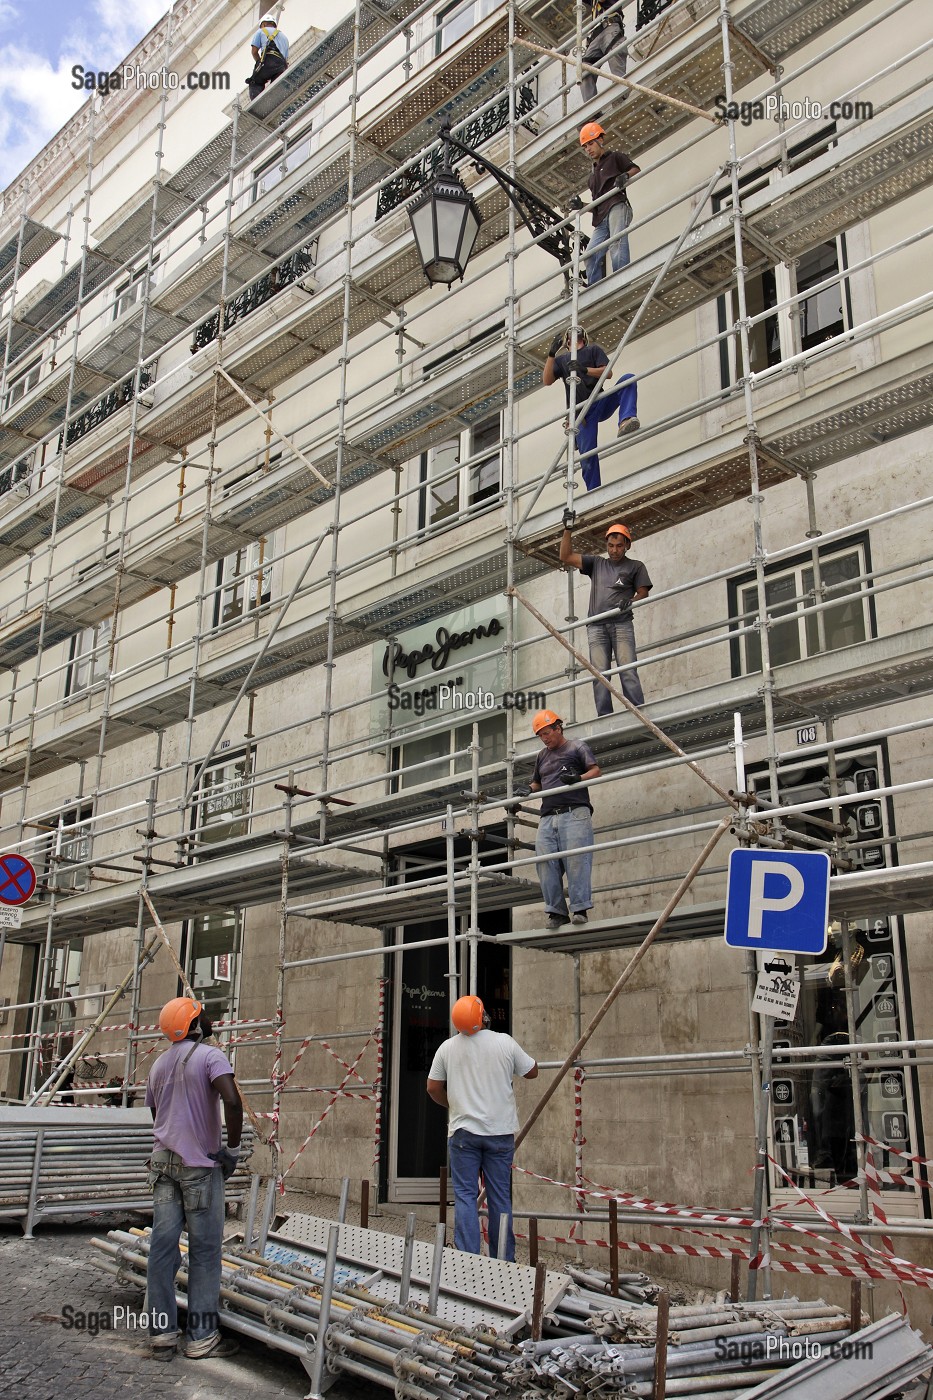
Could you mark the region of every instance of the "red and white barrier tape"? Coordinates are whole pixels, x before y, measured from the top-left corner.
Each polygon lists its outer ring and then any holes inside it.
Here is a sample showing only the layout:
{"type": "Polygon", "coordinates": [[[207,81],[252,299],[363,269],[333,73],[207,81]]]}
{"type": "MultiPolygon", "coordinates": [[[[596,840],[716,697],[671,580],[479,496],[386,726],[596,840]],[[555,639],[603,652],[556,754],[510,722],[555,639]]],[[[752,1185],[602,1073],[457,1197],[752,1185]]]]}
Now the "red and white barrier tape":
{"type": "Polygon", "coordinates": [[[368,1037],[358,1054],[355,1062],[349,1069],[344,1079],[336,1091],[332,1093],[327,1104],[321,1114],[292,1160],[282,1173],[279,1179],[279,1192],[284,1193],[284,1179],[295,1165],[299,1158],[306,1149],[313,1137],[319,1129],[340,1097],[346,1085],[369,1046],[372,1037],[368,1037]]]}

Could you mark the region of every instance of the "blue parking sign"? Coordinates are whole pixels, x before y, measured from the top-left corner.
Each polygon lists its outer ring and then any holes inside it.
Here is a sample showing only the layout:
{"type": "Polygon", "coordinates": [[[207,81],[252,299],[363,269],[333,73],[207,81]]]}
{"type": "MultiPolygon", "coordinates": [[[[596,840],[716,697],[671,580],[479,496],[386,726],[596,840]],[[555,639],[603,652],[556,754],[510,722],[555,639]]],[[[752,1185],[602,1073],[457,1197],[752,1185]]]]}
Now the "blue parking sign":
{"type": "Polygon", "coordinates": [[[755,949],[765,949],[807,954],[821,954],[826,948],[829,893],[830,859],[825,852],[802,853],[741,848],[730,852],[727,891],[725,940],[730,946],[755,949]]]}

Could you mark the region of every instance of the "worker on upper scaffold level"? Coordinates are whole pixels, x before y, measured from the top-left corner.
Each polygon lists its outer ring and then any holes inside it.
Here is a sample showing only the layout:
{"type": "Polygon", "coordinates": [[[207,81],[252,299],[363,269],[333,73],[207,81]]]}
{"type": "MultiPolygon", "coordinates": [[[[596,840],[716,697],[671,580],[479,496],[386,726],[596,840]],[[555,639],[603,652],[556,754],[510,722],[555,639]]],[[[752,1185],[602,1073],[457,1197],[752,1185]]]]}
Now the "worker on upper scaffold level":
{"type": "MultiPolygon", "coordinates": [[[[580,131],[580,143],[593,163],[588,183],[591,200],[593,232],[586,254],[587,285],[592,286],[606,277],[606,258],[608,253],[613,273],[630,264],[630,250],[627,230],[632,222],[633,212],[627,191],[628,182],[641,171],[627,152],[606,149],[604,128],[597,122],[588,122],[580,131]]],[[[570,207],[581,207],[576,197],[570,207]]]]}
{"type": "Polygon", "coordinates": [[[260,20],[260,27],[251,40],[251,50],[255,66],[248,80],[249,100],[254,100],[264,89],[266,85],[280,76],[288,66],[289,41],[278,27],[275,18],[268,14],[260,20]]]}
{"type": "Polygon", "coordinates": [[[565,739],[562,719],[550,709],[536,713],[532,722],[533,731],[545,746],[537,757],[530,787],[532,791],[543,791],[535,852],[539,856],[560,854],[560,859],[541,860],[536,867],[548,918],[547,928],[556,931],[562,924],[585,925],[592,902],[592,850],[573,854],[577,848],[593,845],[592,808],[585,782],[599,777],[601,772],[592,751],[585,742],[565,739]],[[563,875],[567,876],[567,893],[565,902],[563,875]]]}
{"type": "MultiPolygon", "coordinates": [[[[608,614],[597,621],[588,621],[587,630],[590,660],[604,674],[608,673],[614,655],[617,666],[631,665],[637,658],[631,602],[647,597],[653,584],[642,561],[627,557],[632,535],[627,526],[621,523],[611,524],[606,533],[608,558],[574,552],[571,533],[576,514],[569,509],[564,512],[560,552],[560,562],[576,569],[592,580],[587,618],[608,614]]],[[[616,679],[627,701],[639,708],[644,704],[644,693],[636,670],[625,670],[616,679]]],[[[612,713],[612,695],[601,682],[593,679],[596,714],[602,717],[612,713]]]]}
{"type": "Polygon", "coordinates": [[[608,392],[593,395],[603,369],[609,362],[607,352],[597,343],[589,343],[584,328],[578,327],[575,334],[557,335],[552,342],[542,372],[543,383],[547,386],[563,380],[569,410],[571,399],[571,376],[576,375],[575,413],[586,403],[584,416],[577,426],[575,438],[577,450],[581,457],[583,480],[588,490],[601,485],[599,457],[596,451],[599,423],[618,413],[618,437],[638,430],[640,424],[637,414],[637,385],[632,375],[624,375],[619,384],[608,392]],[[571,338],[575,345],[574,354],[569,350],[571,338]]]}
{"type": "Polygon", "coordinates": [[[510,1035],[491,1031],[482,1001],[474,994],[457,999],[450,1015],[457,1034],[441,1044],[431,1064],[426,1091],[433,1101],[449,1110],[448,1140],[451,1175],[455,1196],[455,1248],[477,1254],[481,1245],[478,1209],[479,1176],[483,1176],[488,1201],[489,1255],[497,1258],[501,1217],[507,1218],[504,1259],[514,1262],[515,1254],[511,1199],[511,1171],[518,1120],[513,1087],[514,1077],[537,1078],[538,1065],[510,1035]]]}
{"type": "MultiPolygon", "coordinates": [[[[582,56],[585,63],[597,66],[605,59],[612,74],[617,77],[624,77],[627,65],[624,19],[620,9],[616,9],[614,13],[606,14],[611,5],[604,0],[583,0],[584,20],[587,31],[586,45],[582,56]]],[[[580,85],[583,102],[588,104],[596,95],[596,75],[584,71],[580,85]]]]}

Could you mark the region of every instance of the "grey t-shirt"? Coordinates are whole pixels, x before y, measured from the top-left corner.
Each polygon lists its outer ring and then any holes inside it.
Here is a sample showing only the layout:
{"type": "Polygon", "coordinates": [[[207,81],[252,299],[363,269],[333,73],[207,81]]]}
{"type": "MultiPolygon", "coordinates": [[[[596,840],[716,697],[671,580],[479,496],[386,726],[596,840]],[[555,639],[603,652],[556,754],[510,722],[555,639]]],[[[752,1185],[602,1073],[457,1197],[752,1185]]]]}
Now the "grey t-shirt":
{"type": "Polygon", "coordinates": [[[526,1075],[536,1063],[510,1035],[483,1029],[470,1036],[459,1034],[442,1043],[434,1057],[429,1073],[429,1079],[445,1082],[449,1106],[448,1136],[461,1127],[475,1134],[493,1136],[514,1134],[519,1127],[512,1078],[526,1075]]]}
{"type": "Polygon", "coordinates": [[[590,747],[582,741],[567,740],[557,749],[543,749],[537,756],[532,781],[539,784],[542,790],[553,794],[543,798],[540,805],[541,814],[546,815],[558,807],[584,806],[592,810],[587,787],[580,784],[565,784],[560,775],[562,770],[567,768],[579,775],[596,765],[596,760],[590,747]]]}
{"type": "Polygon", "coordinates": [[[588,609],[589,617],[615,608],[622,620],[631,617],[631,603],[637,588],[649,589],[653,586],[645,566],[642,562],[627,556],[616,564],[604,557],[585,554],[581,556],[581,573],[591,578],[591,588],[588,609]]]}

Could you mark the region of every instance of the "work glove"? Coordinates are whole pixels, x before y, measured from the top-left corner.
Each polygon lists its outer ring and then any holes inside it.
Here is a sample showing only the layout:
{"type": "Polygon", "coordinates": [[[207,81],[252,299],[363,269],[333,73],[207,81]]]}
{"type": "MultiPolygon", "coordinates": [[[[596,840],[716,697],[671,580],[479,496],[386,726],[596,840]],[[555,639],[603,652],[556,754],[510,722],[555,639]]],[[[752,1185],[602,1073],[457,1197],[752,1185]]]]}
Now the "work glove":
{"type": "Polygon", "coordinates": [[[563,513],[562,518],[563,529],[572,530],[576,520],[576,512],[570,508],[566,508],[563,513]]]}
{"type": "Polygon", "coordinates": [[[578,212],[583,210],[584,206],[583,200],[577,195],[573,195],[568,201],[568,209],[573,212],[578,212]]]}
{"type": "Polygon", "coordinates": [[[559,353],[564,343],[564,334],[560,332],[553,340],[548,351],[548,357],[553,358],[559,353]]]}
{"type": "Polygon", "coordinates": [[[227,1181],[234,1174],[242,1151],[239,1147],[234,1148],[222,1147],[218,1152],[208,1154],[221,1168],[224,1180],[227,1181]]]}
{"type": "Polygon", "coordinates": [[[629,181],[629,176],[626,174],[618,174],[615,179],[615,184],[617,189],[624,191],[629,181]]]}
{"type": "Polygon", "coordinates": [[[513,789],[513,797],[505,800],[503,804],[506,810],[515,810],[520,804],[522,799],[529,796],[532,790],[527,784],[517,784],[513,789]]]}
{"type": "Polygon", "coordinates": [[[579,360],[575,359],[570,359],[568,367],[571,372],[582,376],[584,370],[579,360]]]}
{"type": "Polygon", "coordinates": [[[573,770],[565,767],[560,771],[559,776],[562,782],[566,785],[574,785],[580,782],[582,776],[573,770]]]}

